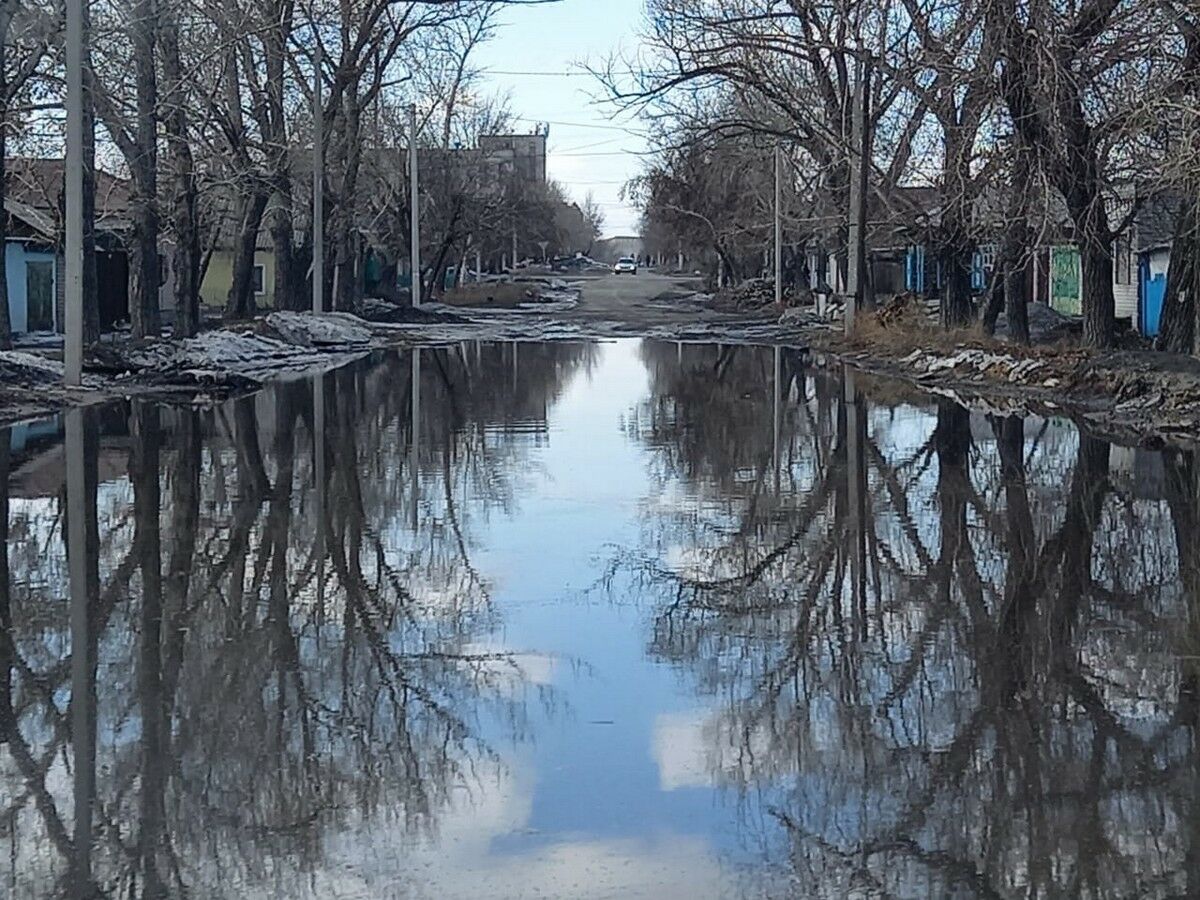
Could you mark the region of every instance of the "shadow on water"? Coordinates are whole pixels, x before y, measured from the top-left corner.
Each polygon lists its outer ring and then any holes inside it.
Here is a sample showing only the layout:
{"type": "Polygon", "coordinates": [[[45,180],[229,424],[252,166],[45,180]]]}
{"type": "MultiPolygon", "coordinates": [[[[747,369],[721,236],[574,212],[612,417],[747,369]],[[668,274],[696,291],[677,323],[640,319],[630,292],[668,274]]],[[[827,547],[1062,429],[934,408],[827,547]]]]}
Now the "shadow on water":
{"type": "MultiPolygon", "coordinates": [[[[378,846],[438,845],[442,824],[464,795],[486,796],[522,745],[534,744],[573,691],[570,679],[530,681],[518,651],[496,637],[529,612],[497,601],[487,545],[547,490],[538,473],[548,446],[618,428],[637,455],[638,476],[616,484],[608,515],[631,519],[632,535],[585,577],[634,602],[643,617],[628,624],[645,668],[628,672],[635,705],[659,702],[650,682],[666,677],[693,700],[699,718],[673,735],[695,758],[683,775],[651,778],[656,803],[685,786],[706,790],[705,829],[738,834],[733,844],[710,837],[708,852],[733,871],[718,892],[787,896],[1193,896],[1200,892],[1200,615],[1200,472],[1192,453],[1153,453],[1111,446],[1056,420],[991,419],[860,376],[817,369],[792,351],[645,342],[631,345],[467,344],[390,356],[203,410],[136,402],[0,432],[0,833],[9,849],[0,880],[11,896],[328,896],[353,884],[363,897],[439,883],[436,872],[383,865],[378,846]],[[619,424],[594,416],[555,431],[555,411],[617,389],[595,373],[631,346],[644,373],[619,424]]],[[[541,762],[541,790],[553,793],[556,769],[541,762]]],[[[563,718],[562,729],[612,724],[563,718]]],[[[562,622],[588,622],[584,606],[562,622]]]]}

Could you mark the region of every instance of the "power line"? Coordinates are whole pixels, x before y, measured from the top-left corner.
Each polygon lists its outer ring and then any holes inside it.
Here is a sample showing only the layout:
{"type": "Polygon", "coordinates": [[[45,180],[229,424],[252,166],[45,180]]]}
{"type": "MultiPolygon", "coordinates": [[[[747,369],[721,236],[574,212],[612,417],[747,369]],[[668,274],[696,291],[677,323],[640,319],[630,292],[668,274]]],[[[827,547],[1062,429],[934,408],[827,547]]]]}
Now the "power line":
{"type": "Polygon", "coordinates": [[[575,158],[598,157],[628,156],[639,157],[648,155],[649,151],[623,150],[625,151],[615,151],[588,153],[549,153],[550,158],[559,158],[570,157],[575,158]]]}
{"type": "Polygon", "coordinates": [[[640,136],[647,135],[649,131],[628,126],[615,125],[542,119],[530,117],[512,116],[512,120],[533,124],[542,124],[555,125],[563,127],[572,127],[619,131],[640,136]]]}

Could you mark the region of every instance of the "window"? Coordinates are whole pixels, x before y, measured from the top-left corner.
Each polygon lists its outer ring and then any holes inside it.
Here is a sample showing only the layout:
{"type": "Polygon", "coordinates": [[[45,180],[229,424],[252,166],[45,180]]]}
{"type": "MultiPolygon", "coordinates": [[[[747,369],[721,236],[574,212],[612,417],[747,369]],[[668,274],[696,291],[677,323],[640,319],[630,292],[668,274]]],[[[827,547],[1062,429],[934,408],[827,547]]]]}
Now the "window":
{"type": "Polygon", "coordinates": [[[1113,242],[1114,270],[1113,276],[1115,285],[1132,285],[1132,260],[1127,241],[1122,237],[1113,242]]]}
{"type": "Polygon", "coordinates": [[[997,248],[995,244],[988,244],[983,244],[979,246],[979,251],[982,268],[987,273],[994,271],[995,265],[997,248]]]}
{"type": "Polygon", "coordinates": [[[262,296],[265,292],[265,269],[263,264],[254,264],[252,271],[252,287],[253,291],[256,296],[262,296]]]}

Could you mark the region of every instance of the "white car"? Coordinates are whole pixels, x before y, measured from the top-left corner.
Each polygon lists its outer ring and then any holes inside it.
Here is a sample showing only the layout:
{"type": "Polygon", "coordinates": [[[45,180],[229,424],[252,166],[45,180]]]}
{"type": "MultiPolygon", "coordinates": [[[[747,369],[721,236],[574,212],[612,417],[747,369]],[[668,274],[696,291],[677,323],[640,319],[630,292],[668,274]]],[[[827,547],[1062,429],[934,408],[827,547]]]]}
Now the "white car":
{"type": "Polygon", "coordinates": [[[636,275],[638,269],[636,260],[631,257],[621,257],[613,268],[614,274],[631,274],[636,275]]]}

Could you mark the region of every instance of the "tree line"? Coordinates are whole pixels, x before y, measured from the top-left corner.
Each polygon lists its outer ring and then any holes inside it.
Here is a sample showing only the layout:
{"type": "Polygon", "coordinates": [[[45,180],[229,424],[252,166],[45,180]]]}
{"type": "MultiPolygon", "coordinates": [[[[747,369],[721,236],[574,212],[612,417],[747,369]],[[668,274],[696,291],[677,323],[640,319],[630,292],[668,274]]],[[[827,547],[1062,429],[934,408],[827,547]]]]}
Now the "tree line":
{"type": "MultiPolygon", "coordinates": [[[[587,250],[600,225],[594,204],[572,205],[559,185],[523,180],[472,153],[481,135],[533,129],[513,114],[507,96],[487,93],[474,60],[478,49],[493,37],[502,11],[539,0],[343,0],[300,5],[293,0],[100,0],[86,4],[85,115],[85,337],[98,337],[95,251],[96,169],[128,174],[131,192],[128,227],[121,235],[130,259],[130,319],[134,336],[159,335],[163,255],[169,256],[177,335],[192,335],[200,326],[200,285],[217,248],[232,252],[232,276],[224,306],[227,318],[254,313],[254,253],[267,242],[275,256],[277,305],[307,309],[311,294],[314,95],[319,94],[324,151],[326,309],[355,310],[365,295],[368,250],[380,257],[386,274],[393,275],[408,243],[407,109],[418,106],[418,144],[430,169],[421,184],[423,283],[427,292],[470,254],[497,260],[519,226],[522,250],[532,257],[539,242],[564,251],[587,250]]],[[[0,117],[9,152],[61,156],[64,0],[5,0],[0,6],[0,117]]],[[[11,339],[7,302],[0,302],[0,343],[11,339]]]]}
{"type": "Polygon", "coordinates": [[[1197,215],[1200,175],[1200,11],[1186,0],[1074,0],[917,0],[813,3],[808,0],[734,0],[720,3],[650,0],[641,53],[636,59],[613,59],[598,72],[615,101],[646,111],[654,125],[658,153],[632,188],[644,204],[646,233],[672,253],[678,250],[718,261],[723,274],[739,278],[769,244],[773,145],[782,143],[787,159],[785,222],[792,245],[812,243],[845,260],[853,158],[865,148],[870,217],[907,216],[942,271],[940,294],[943,322],[958,327],[989,307],[992,319],[1003,296],[1023,309],[1025,276],[1038,241],[1056,227],[1079,249],[1084,343],[1107,348],[1114,341],[1113,248],[1148,198],[1170,196],[1175,202],[1173,257],[1163,316],[1163,345],[1174,350],[1190,350],[1200,270],[1197,215]],[[977,310],[970,279],[973,252],[985,241],[999,248],[991,282],[977,310]],[[855,135],[853,106],[860,84],[868,109],[863,135],[855,135]]]}

